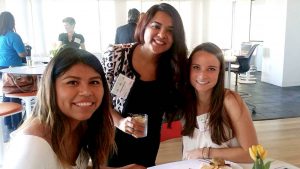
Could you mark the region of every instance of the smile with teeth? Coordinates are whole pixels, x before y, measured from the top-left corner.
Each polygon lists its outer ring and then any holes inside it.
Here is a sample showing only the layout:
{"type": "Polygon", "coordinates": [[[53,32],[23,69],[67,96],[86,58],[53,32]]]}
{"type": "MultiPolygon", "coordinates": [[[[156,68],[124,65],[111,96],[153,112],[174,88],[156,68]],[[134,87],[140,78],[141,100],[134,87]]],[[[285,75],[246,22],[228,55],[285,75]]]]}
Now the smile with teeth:
{"type": "Polygon", "coordinates": [[[166,44],[162,41],[158,39],[154,39],[154,42],[159,45],[163,45],[166,44]]]}
{"type": "Polygon", "coordinates": [[[90,106],[94,103],[90,102],[81,102],[80,103],[76,103],[74,104],[80,107],[83,107],[90,106]]]}
{"type": "Polygon", "coordinates": [[[196,82],[201,85],[208,84],[210,82],[206,81],[202,81],[198,79],[197,78],[196,82]]]}

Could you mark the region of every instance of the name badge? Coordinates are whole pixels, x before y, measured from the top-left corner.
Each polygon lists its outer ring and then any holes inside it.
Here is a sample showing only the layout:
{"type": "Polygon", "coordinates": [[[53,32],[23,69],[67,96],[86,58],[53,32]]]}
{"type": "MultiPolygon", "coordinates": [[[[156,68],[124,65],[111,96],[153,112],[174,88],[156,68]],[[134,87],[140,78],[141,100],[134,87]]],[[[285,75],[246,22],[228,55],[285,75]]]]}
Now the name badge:
{"type": "Polygon", "coordinates": [[[80,44],[81,40],[79,38],[75,38],[74,41],[75,42],[79,44],[80,44]]]}
{"type": "Polygon", "coordinates": [[[134,82],[134,80],[129,78],[122,74],[119,74],[119,75],[112,89],[111,93],[114,94],[119,97],[126,99],[132,86],[134,82]]]}

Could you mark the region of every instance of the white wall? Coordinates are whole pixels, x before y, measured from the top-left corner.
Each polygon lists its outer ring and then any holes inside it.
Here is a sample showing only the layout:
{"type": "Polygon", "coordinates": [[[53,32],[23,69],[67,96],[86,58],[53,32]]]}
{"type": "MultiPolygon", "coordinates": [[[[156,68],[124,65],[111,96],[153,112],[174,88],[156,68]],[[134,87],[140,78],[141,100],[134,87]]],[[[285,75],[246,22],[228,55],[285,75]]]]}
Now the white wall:
{"type": "Polygon", "coordinates": [[[300,86],[300,74],[297,75],[297,67],[299,67],[300,59],[298,56],[300,52],[299,46],[300,38],[299,33],[300,25],[299,21],[300,14],[297,10],[300,6],[300,1],[294,0],[266,0],[266,25],[264,41],[264,45],[265,49],[264,54],[262,61],[262,75],[261,80],[268,83],[283,87],[294,86],[300,86]]]}
{"type": "Polygon", "coordinates": [[[4,11],[5,9],[5,1],[2,1],[0,0],[0,12],[4,11]]]}
{"type": "Polygon", "coordinates": [[[300,26],[300,11],[299,13],[300,5],[300,1],[298,0],[288,0],[287,7],[286,31],[286,33],[284,59],[283,81],[282,86],[299,86],[300,84],[300,75],[299,71],[300,65],[300,32],[299,34],[300,26]]]}
{"type": "Polygon", "coordinates": [[[261,80],[265,82],[273,84],[278,86],[282,86],[283,73],[284,53],[285,39],[286,7],[287,5],[286,0],[266,0],[266,25],[264,41],[265,52],[262,62],[263,67],[262,68],[262,75],[261,80]]]}

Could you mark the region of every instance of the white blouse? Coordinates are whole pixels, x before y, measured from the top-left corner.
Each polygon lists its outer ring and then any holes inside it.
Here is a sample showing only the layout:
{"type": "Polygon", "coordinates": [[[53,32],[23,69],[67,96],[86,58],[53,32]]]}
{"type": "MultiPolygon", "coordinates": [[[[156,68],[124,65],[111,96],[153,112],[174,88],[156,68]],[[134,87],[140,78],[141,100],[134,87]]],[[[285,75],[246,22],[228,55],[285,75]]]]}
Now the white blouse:
{"type": "MultiPolygon", "coordinates": [[[[8,153],[5,155],[4,166],[5,169],[59,169],[63,169],[63,168],[58,159],[52,148],[47,141],[40,137],[31,135],[26,135],[22,133],[18,133],[13,138],[9,144],[8,153]]],[[[70,167],[73,169],[86,169],[88,164],[88,159],[84,157],[82,150],[76,161],[76,166],[70,167]]]]}
{"type": "Polygon", "coordinates": [[[204,114],[197,116],[197,123],[199,128],[195,128],[194,130],[193,137],[191,138],[188,136],[183,136],[183,158],[185,161],[186,157],[186,152],[192,150],[200,148],[208,147],[215,148],[237,147],[239,147],[240,146],[236,138],[235,137],[226,142],[225,142],[220,145],[215,144],[211,139],[211,136],[209,131],[208,120],[209,115],[206,113],[204,114]]]}

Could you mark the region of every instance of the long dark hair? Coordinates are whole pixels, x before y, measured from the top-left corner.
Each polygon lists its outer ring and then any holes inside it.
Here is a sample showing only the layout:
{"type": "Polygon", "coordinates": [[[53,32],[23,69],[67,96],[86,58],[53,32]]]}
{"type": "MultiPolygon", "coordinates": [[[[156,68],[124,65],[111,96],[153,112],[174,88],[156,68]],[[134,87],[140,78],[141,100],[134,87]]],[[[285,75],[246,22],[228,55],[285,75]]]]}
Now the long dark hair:
{"type": "MultiPolygon", "coordinates": [[[[224,57],[221,49],[216,45],[212,43],[208,42],[207,43],[203,43],[194,48],[188,60],[188,64],[189,68],[195,53],[199,51],[205,51],[212,54],[217,58],[220,63],[220,66],[217,84],[214,87],[211,96],[209,112],[209,121],[208,123],[210,131],[212,141],[217,144],[221,145],[220,144],[230,139],[233,136],[229,133],[228,135],[228,128],[231,128],[231,123],[225,109],[224,104],[225,93],[224,82],[225,70],[224,65],[224,57]]],[[[182,133],[183,135],[192,137],[195,127],[197,127],[196,116],[197,118],[197,99],[195,90],[190,83],[190,73],[189,70],[186,76],[187,78],[187,84],[185,90],[185,95],[186,97],[183,116],[185,120],[185,124],[182,133]]]]}
{"type": "Polygon", "coordinates": [[[79,149],[85,150],[91,157],[94,169],[99,169],[101,165],[105,164],[109,154],[114,148],[114,126],[110,111],[111,100],[110,93],[102,66],[96,56],[84,50],[67,47],[60,50],[57,55],[53,58],[47,66],[42,78],[38,93],[38,97],[37,102],[33,110],[33,117],[31,118],[37,117],[41,122],[43,124],[50,128],[51,138],[51,145],[58,158],[63,164],[67,163],[67,157],[66,150],[68,147],[64,144],[67,138],[66,135],[70,129],[70,124],[66,121],[67,117],[61,111],[57,104],[55,82],[57,78],[76,64],[82,63],[92,68],[100,74],[104,90],[104,95],[101,104],[89,119],[85,122],[81,122],[80,126],[84,126],[81,124],[86,124],[87,128],[83,135],[79,149]]]}
{"type": "Polygon", "coordinates": [[[0,35],[4,35],[8,32],[11,31],[15,32],[15,20],[13,15],[9,12],[5,11],[0,14],[0,35]]]}
{"type": "MultiPolygon", "coordinates": [[[[187,53],[187,49],[185,41],[185,34],[182,20],[178,12],[174,7],[169,4],[165,3],[160,3],[162,4],[153,5],[144,15],[138,23],[135,33],[135,38],[139,44],[145,44],[144,37],[145,29],[151,20],[155,15],[159,11],[163,12],[167,14],[172,18],[173,26],[173,30],[172,35],[174,40],[172,45],[170,49],[162,54],[158,64],[158,68],[156,73],[158,81],[162,82],[167,87],[171,89],[170,93],[173,94],[172,91],[174,89],[181,91],[184,83],[184,73],[186,69],[187,53]]],[[[174,99],[176,110],[178,105],[181,101],[174,99]]],[[[169,111],[174,111],[174,109],[169,111]]]]}

